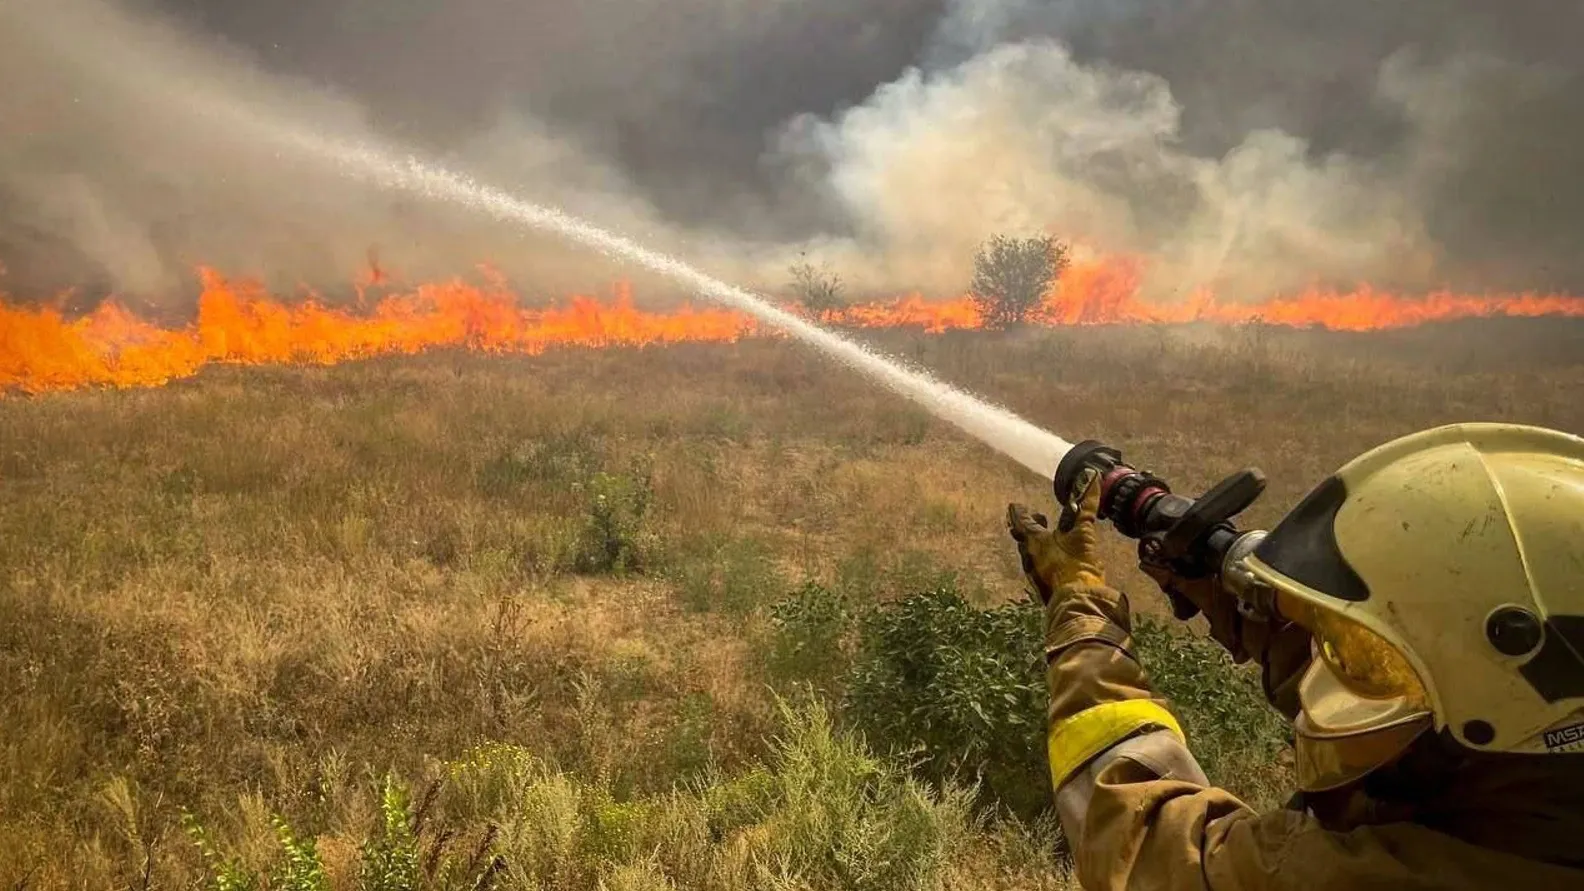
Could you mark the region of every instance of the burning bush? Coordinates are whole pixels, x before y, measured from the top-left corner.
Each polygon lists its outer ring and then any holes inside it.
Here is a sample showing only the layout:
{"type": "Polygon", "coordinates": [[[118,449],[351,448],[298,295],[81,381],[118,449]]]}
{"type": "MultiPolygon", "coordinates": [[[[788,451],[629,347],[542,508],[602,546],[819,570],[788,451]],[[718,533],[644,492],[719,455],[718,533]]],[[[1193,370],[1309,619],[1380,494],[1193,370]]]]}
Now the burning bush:
{"type": "Polygon", "coordinates": [[[809,262],[805,254],[788,269],[792,279],[790,288],[793,296],[805,309],[817,316],[836,309],[841,305],[842,279],[826,265],[816,266],[809,262]]]}
{"type": "Polygon", "coordinates": [[[1067,246],[1049,235],[1024,238],[995,235],[982,245],[975,259],[971,295],[987,327],[1005,328],[1023,324],[1044,299],[1069,262],[1067,246]]]}

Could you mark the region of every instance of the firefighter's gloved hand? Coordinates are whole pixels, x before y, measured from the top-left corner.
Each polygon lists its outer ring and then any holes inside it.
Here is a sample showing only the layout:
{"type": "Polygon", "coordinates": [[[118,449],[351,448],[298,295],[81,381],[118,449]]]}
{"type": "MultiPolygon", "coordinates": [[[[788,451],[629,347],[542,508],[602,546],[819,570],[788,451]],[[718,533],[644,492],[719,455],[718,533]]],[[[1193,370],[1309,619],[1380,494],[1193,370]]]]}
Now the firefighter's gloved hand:
{"type": "Polygon", "coordinates": [[[1174,613],[1179,619],[1186,620],[1201,612],[1209,622],[1211,636],[1228,650],[1235,662],[1242,663],[1250,658],[1243,637],[1243,618],[1237,608],[1236,598],[1223,590],[1219,574],[1190,579],[1175,573],[1169,568],[1144,562],[1140,564],[1140,569],[1154,580],[1171,601],[1174,613]]]}
{"type": "Polygon", "coordinates": [[[1073,586],[1096,587],[1106,583],[1098,554],[1097,518],[1100,494],[1099,474],[1088,474],[1086,480],[1080,480],[1083,494],[1079,496],[1069,529],[1052,528],[1046,517],[1030,511],[1026,506],[1014,503],[1008,506],[1008,529],[1017,545],[1024,572],[1044,604],[1049,604],[1056,591],[1073,586]]]}

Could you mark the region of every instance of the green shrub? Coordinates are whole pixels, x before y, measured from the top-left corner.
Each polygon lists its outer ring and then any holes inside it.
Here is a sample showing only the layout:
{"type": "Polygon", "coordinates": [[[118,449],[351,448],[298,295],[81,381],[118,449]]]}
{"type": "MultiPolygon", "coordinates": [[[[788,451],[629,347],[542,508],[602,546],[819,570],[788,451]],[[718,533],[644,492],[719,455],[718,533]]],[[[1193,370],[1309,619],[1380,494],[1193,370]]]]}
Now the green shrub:
{"type": "Polygon", "coordinates": [[[393,778],[388,777],[382,786],[379,804],[380,823],[376,832],[364,844],[362,850],[362,886],[365,891],[416,891],[420,886],[418,843],[408,808],[407,791],[393,778]]]}
{"type": "Polygon", "coordinates": [[[847,670],[850,659],[848,650],[855,619],[846,596],[809,581],[787,597],[773,604],[770,611],[771,637],[766,659],[769,673],[773,681],[807,683],[820,693],[829,694],[837,689],[839,680],[847,670]]]}
{"type": "Polygon", "coordinates": [[[936,781],[955,779],[979,782],[989,798],[1028,818],[1048,809],[1050,796],[1044,746],[1046,693],[1042,669],[1040,613],[1023,602],[985,609],[973,606],[952,587],[943,586],[879,607],[864,617],[856,659],[847,681],[844,714],[878,750],[911,755],[924,776],[936,781]]]}
{"type": "MultiPolygon", "coordinates": [[[[477,821],[478,788],[467,783],[489,772],[479,767],[511,769],[522,763],[519,750],[501,746],[482,750],[467,761],[454,765],[448,775],[459,787],[450,799],[460,806],[453,815],[437,814],[443,785],[432,783],[416,809],[410,808],[405,788],[390,776],[377,789],[378,820],[373,832],[358,846],[363,858],[357,887],[363,891],[482,891],[494,888],[508,864],[495,850],[500,827],[490,822],[474,833],[464,830],[465,824],[477,821]],[[447,825],[430,828],[439,821],[447,825]]],[[[199,851],[206,868],[205,888],[217,891],[329,891],[331,885],[314,836],[301,834],[281,816],[273,815],[269,820],[278,849],[267,868],[268,883],[261,883],[258,872],[239,859],[223,856],[200,821],[189,812],[182,812],[183,825],[199,851]]],[[[510,787],[508,794],[521,791],[510,787]]]]}
{"type": "MultiPolygon", "coordinates": [[[[1042,658],[1042,607],[1026,601],[988,608],[975,607],[950,587],[942,587],[876,608],[864,618],[856,659],[846,681],[845,715],[879,750],[913,754],[918,768],[928,778],[978,780],[987,798],[1026,818],[1048,809],[1050,798],[1045,746],[1047,694],[1042,658]]],[[[1211,780],[1252,801],[1267,803],[1288,778],[1277,756],[1291,738],[1285,719],[1266,703],[1255,671],[1233,665],[1223,649],[1212,640],[1197,637],[1181,626],[1144,615],[1135,618],[1134,647],[1157,692],[1171,703],[1195,753],[1211,780]]]]}
{"type": "Polygon", "coordinates": [[[654,495],[648,467],[640,466],[630,472],[621,474],[598,472],[580,488],[586,499],[586,516],[573,553],[573,569],[580,573],[605,574],[622,574],[642,571],[652,549],[645,521],[654,495]]]}
{"type": "Polygon", "coordinates": [[[786,583],[775,563],[772,548],[756,537],[698,536],[684,544],[673,557],[670,573],[683,607],[696,612],[720,612],[739,615],[750,613],[762,604],[775,601],[785,592],[786,583]]]}
{"type": "Polygon", "coordinates": [[[603,780],[566,774],[543,762],[499,747],[476,754],[451,770],[458,789],[501,790],[509,793],[493,800],[503,857],[514,885],[548,888],[643,887],[730,889],[750,887],[818,888],[896,891],[942,887],[943,871],[975,826],[961,792],[931,793],[887,760],[874,757],[855,738],[837,731],[824,707],[816,702],[781,706],[782,728],[767,759],[729,778],[712,774],[665,794],[618,801],[603,780]]]}
{"type": "Polygon", "coordinates": [[[285,819],[277,815],[271,821],[282,849],[283,856],[270,884],[272,891],[328,891],[328,881],[313,838],[299,838],[285,819]]]}
{"type": "Polygon", "coordinates": [[[772,809],[757,827],[765,848],[759,855],[759,869],[782,887],[818,887],[860,889],[912,889],[936,886],[941,871],[972,824],[967,800],[951,786],[933,794],[906,777],[887,761],[875,758],[857,740],[836,731],[823,707],[815,703],[795,709],[782,705],[785,730],[776,744],[773,761],[772,809]]]}
{"type": "Polygon", "coordinates": [[[223,856],[216,847],[207,831],[195,815],[184,810],[181,817],[183,826],[197,848],[204,862],[208,880],[205,887],[212,891],[256,891],[259,885],[257,874],[249,870],[237,860],[223,856]]]}
{"type": "Polygon", "coordinates": [[[718,778],[701,789],[702,803],[711,837],[724,838],[763,821],[777,808],[778,794],[778,778],[767,768],[760,764],[732,778],[718,778]]]}
{"type": "MultiPolygon", "coordinates": [[[[545,438],[525,446],[502,449],[478,469],[475,482],[480,492],[491,497],[523,498],[537,495],[555,498],[572,524],[572,535],[561,567],[588,574],[622,574],[642,571],[653,549],[647,522],[654,495],[649,461],[641,458],[622,472],[609,471],[599,439],[584,430],[545,438]]],[[[424,553],[438,565],[449,565],[458,559],[457,546],[443,531],[431,534],[424,553]]],[[[553,552],[562,550],[557,543],[551,542],[553,552]]]]}
{"type": "Polygon", "coordinates": [[[980,248],[975,259],[970,295],[989,328],[1004,328],[1023,324],[1046,296],[1069,262],[1068,247],[1051,236],[1043,235],[1024,238],[994,234],[980,248]]]}
{"type": "Polygon", "coordinates": [[[673,722],[665,737],[663,756],[664,762],[664,774],[676,782],[689,782],[706,772],[711,765],[713,755],[711,743],[716,716],[716,708],[713,698],[706,692],[696,692],[684,696],[678,704],[673,722]]]}
{"type": "MultiPolygon", "coordinates": [[[[355,843],[362,852],[358,891],[486,891],[497,886],[562,890],[590,888],[695,888],[701,891],[735,891],[742,888],[849,889],[853,891],[934,891],[951,885],[953,865],[967,859],[1006,864],[1017,851],[994,851],[965,791],[952,786],[931,790],[895,762],[872,754],[856,736],[838,730],[824,704],[807,698],[795,704],[778,701],[780,727],[766,755],[729,776],[710,771],[663,793],[622,797],[603,774],[569,773],[519,747],[495,743],[447,765],[414,805],[397,779],[389,777],[375,789],[343,787],[336,793],[356,796],[357,802],[332,802],[342,815],[366,813],[372,793],[375,815],[367,838],[333,836],[338,850],[355,843]]],[[[188,829],[211,869],[207,887],[222,891],[320,891],[327,883],[314,845],[277,820],[271,882],[263,885],[242,862],[223,858],[194,818],[187,817],[188,829]]],[[[1021,851],[1035,838],[1016,829],[995,831],[1021,851]]]]}
{"type": "Polygon", "coordinates": [[[644,826],[653,819],[652,808],[643,801],[620,802],[609,800],[608,796],[594,795],[583,810],[580,843],[581,857],[590,862],[604,864],[629,862],[638,855],[638,845],[644,826]]]}
{"type": "MultiPolygon", "coordinates": [[[[269,821],[280,850],[267,887],[273,891],[328,891],[330,885],[313,836],[303,837],[280,815],[272,815],[269,821]]],[[[206,887],[215,891],[256,891],[260,886],[258,874],[244,866],[241,861],[223,856],[197,817],[185,810],[182,815],[183,826],[199,851],[208,872],[206,887]]]]}

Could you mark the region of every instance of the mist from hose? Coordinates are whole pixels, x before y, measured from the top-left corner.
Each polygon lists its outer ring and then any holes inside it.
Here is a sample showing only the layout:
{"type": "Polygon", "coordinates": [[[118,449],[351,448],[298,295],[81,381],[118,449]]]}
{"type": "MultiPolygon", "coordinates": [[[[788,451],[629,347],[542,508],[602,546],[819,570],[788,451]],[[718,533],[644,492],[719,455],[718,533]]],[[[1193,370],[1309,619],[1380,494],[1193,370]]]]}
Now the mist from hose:
{"type": "Polygon", "coordinates": [[[614,258],[633,263],[682,283],[709,300],[748,313],[765,324],[778,328],[880,383],[1044,478],[1051,479],[1060,460],[1072,444],[1005,409],[984,401],[815,324],[741,288],[715,278],[682,261],[554,208],[527,201],[414,157],[401,158],[368,145],[334,140],[279,122],[263,121],[227,104],[228,116],[243,118],[252,130],[337,167],[343,174],[374,185],[465,208],[501,221],[555,234],[614,258]]]}

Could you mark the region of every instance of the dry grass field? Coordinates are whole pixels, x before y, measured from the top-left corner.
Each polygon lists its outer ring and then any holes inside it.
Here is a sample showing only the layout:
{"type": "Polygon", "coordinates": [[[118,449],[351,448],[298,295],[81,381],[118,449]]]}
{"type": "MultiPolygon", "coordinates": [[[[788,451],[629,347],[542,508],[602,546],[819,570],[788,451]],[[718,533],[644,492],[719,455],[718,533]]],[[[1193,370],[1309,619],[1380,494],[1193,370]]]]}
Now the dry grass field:
{"type": "MultiPolygon", "coordinates": [[[[755,340],[729,346],[558,352],[533,358],[440,354],[318,368],[219,368],[160,389],[0,398],[0,888],[1065,888],[1058,837],[1038,808],[1040,750],[1016,722],[1036,692],[1021,583],[1001,522],[1007,500],[1045,501],[1049,485],[865,381],[787,341],[755,340]],[[980,722],[942,719],[923,732],[895,705],[914,693],[928,710],[979,688],[1015,705],[980,722]],[[996,670],[942,664],[954,634],[961,615],[963,652],[985,654],[996,670]],[[922,658],[941,686],[910,690],[905,669],[922,658]]],[[[1584,431],[1584,324],[1483,322],[1365,335],[1257,328],[1124,328],[946,336],[880,335],[885,347],[1073,439],[1105,438],[1187,492],[1249,462],[1267,471],[1272,487],[1248,520],[1268,525],[1337,464],[1388,438],[1447,421],[1511,420],[1584,431]]],[[[1213,771],[1262,804],[1275,800],[1283,779],[1279,733],[1251,703],[1248,682],[1197,641],[1152,624],[1147,657],[1193,714],[1213,771]]],[[[1107,554],[1113,577],[1149,609],[1158,603],[1114,536],[1107,554]]]]}

